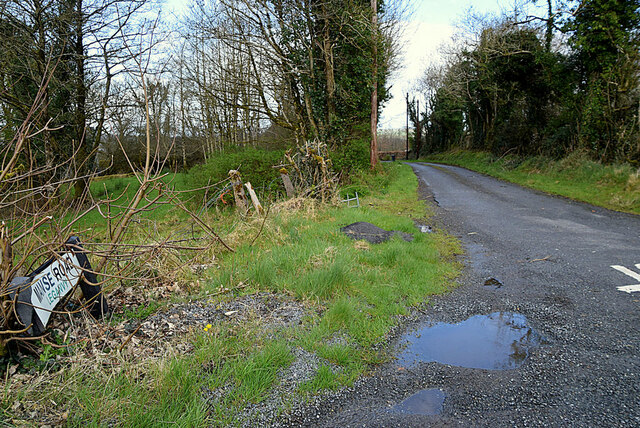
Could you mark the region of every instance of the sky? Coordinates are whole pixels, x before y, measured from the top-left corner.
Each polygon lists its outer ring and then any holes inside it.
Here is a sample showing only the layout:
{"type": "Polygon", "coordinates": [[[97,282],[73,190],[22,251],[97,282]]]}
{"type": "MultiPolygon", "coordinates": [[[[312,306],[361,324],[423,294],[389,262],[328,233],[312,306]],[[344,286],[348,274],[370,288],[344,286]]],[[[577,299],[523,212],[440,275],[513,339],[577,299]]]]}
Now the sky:
{"type": "Polygon", "coordinates": [[[456,28],[455,24],[471,11],[475,13],[484,14],[497,14],[504,10],[512,9],[513,2],[502,0],[414,0],[413,5],[414,12],[410,16],[402,25],[404,29],[402,36],[402,42],[403,48],[400,56],[401,68],[391,77],[390,82],[392,99],[384,105],[379,120],[379,129],[396,129],[405,127],[405,95],[408,91],[410,99],[416,83],[428,65],[440,62],[442,58],[439,52],[439,47],[450,41],[456,28]]]}

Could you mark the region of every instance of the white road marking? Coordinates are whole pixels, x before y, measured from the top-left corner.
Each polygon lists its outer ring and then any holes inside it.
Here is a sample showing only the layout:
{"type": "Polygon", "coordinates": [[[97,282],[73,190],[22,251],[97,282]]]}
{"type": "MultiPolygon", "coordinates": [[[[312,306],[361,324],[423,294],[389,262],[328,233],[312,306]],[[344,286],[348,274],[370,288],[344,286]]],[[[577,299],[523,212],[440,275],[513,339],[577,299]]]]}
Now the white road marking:
{"type": "MultiPolygon", "coordinates": [[[[611,267],[635,279],[639,281],[640,281],[640,273],[635,272],[623,266],[617,265],[612,265],[611,267]]],[[[640,267],[637,264],[636,267],[640,267]]]]}
{"type": "Polygon", "coordinates": [[[621,291],[628,293],[636,292],[640,291],[640,284],[634,284],[636,285],[622,286],[617,287],[618,290],[621,291]]]}
{"type": "MultiPolygon", "coordinates": [[[[636,280],[640,281],[640,274],[627,268],[623,266],[617,265],[611,265],[612,268],[621,272],[628,276],[632,277],[636,280]]],[[[618,286],[617,289],[626,293],[639,292],[640,290],[640,284],[632,284],[634,285],[622,286],[618,286]]],[[[640,263],[635,265],[636,268],[640,269],[640,263]]]]}

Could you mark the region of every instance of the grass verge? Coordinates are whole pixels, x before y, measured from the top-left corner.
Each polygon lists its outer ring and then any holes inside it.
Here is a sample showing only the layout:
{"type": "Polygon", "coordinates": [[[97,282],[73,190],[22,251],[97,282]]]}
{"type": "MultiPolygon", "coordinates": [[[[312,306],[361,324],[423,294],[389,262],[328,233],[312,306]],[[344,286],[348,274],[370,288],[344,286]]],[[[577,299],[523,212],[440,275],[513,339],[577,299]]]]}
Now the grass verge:
{"type": "Polygon", "coordinates": [[[443,233],[421,234],[413,221],[428,221],[428,206],[417,198],[417,179],[409,167],[400,163],[386,166],[376,174],[367,173],[355,179],[350,190],[359,189],[361,207],[323,206],[308,200],[293,200],[274,206],[266,222],[257,219],[239,224],[228,238],[236,248],[235,252],[218,255],[218,268],[208,271],[201,280],[201,295],[192,297],[214,307],[253,295],[281,296],[306,310],[298,321],[280,325],[258,315],[233,323],[231,315],[196,326],[186,338],[179,339],[188,343],[188,352],[173,352],[174,342],[168,342],[165,358],[147,360],[112,350],[95,355],[95,360],[78,362],[71,358],[56,362],[60,368],[42,373],[41,389],[29,385],[8,384],[2,402],[4,418],[15,422],[16,397],[33,412],[56,403],[56,417],[46,421],[74,426],[155,426],[172,423],[182,426],[235,426],[256,415],[246,409],[260,409],[261,404],[271,401],[282,412],[293,402],[327,389],[336,389],[347,385],[390,356],[384,344],[391,329],[402,321],[412,307],[428,303],[430,296],[444,292],[451,287],[459,269],[452,256],[460,251],[457,241],[443,233]],[[413,233],[414,242],[406,242],[398,238],[376,245],[351,240],[340,232],[340,227],[359,221],[367,221],[385,229],[413,233]],[[310,373],[283,388],[282,377],[300,363],[311,367],[310,373]],[[276,395],[287,396],[274,401],[276,395]]]}
{"type": "Polygon", "coordinates": [[[522,158],[509,155],[498,158],[486,152],[454,151],[441,154],[433,155],[421,160],[460,166],[531,188],[585,202],[618,211],[640,214],[640,170],[626,164],[616,165],[605,165],[591,160],[581,153],[577,152],[561,160],[554,160],[543,157],[522,158]]]}

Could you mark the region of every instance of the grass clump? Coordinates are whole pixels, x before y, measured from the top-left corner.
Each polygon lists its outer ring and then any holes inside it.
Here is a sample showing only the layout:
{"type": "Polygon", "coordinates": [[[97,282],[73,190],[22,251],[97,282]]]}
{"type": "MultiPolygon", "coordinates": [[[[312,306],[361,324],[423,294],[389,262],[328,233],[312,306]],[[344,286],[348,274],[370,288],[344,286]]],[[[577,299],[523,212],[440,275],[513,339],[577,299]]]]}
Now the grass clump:
{"type": "Polygon", "coordinates": [[[312,392],[316,392],[327,389],[332,390],[338,389],[342,384],[339,380],[339,376],[332,371],[331,367],[324,365],[322,365],[317,371],[313,379],[301,385],[300,389],[303,391],[312,392]]]}
{"type": "Polygon", "coordinates": [[[234,372],[234,378],[236,382],[237,388],[236,394],[244,401],[254,403],[261,401],[266,393],[276,380],[278,369],[288,365],[293,361],[292,355],[286,344],[279,342],[273,342],[268,344],[265,348],[236,365],[234,372]]]}
{"type": "Polygon", "coordinates": [[[590,159],[585,153],[575,152],[560,160],[555,160],[541,156],[526,158],[509,155],[498,158],[486,152],[454,151],[430,156],[424,160],[460,166],[535,189],[619,211],[640,214],[640,171],[628,164],[608,165],[590,159]]]}

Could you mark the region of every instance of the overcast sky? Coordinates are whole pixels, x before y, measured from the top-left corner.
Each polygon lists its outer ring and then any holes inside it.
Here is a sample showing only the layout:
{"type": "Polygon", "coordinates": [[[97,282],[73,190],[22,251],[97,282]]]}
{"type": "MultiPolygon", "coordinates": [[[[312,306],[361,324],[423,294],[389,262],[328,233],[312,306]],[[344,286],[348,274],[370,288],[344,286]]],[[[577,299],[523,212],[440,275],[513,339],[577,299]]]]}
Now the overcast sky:
{"type": "Polygon", "coordinates": [[[401,57],[402,68],[390,80],[392,98],[384,107],[379,120],[379,129],[401,128],[405,126],[405,95],[408,91],[411,96],[416,80],[420,77],[428,64],[438,62],[440,58],[438,49],[442,44],[450,41],[455,29],[455,23],[463,18],[472,9],[474,13],[484,14],[489,13],[496,14],[504,10],[512,9],[513,1],[503,0],[414,0],[414,12],[403,26],[404,30],[403,39],[403,50],[401,57]]]}

